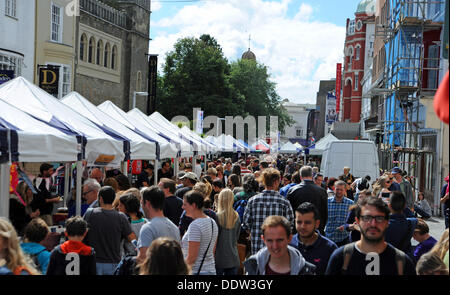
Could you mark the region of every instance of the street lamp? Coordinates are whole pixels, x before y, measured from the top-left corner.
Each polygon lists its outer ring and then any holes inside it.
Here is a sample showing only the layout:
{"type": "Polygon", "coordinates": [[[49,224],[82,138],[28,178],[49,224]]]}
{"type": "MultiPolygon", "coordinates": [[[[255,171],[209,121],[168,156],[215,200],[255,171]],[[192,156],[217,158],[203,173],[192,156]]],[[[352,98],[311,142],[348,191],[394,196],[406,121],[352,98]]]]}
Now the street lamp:
{"type": "Polygon", "coordinates": [[[137,95],[144,96],[148,96],[148,93],[146,92],[136,92],[136,90],[133,94],[133,109],[136,108],[136,97],[137,95]]]}

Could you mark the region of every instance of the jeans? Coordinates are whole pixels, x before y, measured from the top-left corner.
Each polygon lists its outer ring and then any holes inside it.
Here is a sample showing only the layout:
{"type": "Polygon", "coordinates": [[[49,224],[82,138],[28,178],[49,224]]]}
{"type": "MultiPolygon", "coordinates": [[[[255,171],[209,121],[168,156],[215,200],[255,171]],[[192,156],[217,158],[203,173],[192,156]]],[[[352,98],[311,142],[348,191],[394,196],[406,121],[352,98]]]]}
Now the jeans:
{"type": "Polygon", "coordinates": [[[415,204],[414,205],[414,211],[418,213],[422,218],[429,218],[432,216],[428,214],[423,210],[423,209],[415,204]]]}
{"type": "Polygon", "coordinates": [[[216,271],[217,275],[237,275],[238,271],[238,268],[236,267],[232,268],[216,268],[216,271]]]}
{"type": "Polygon", "coordinates": [[[97,275],[113,275],[116,268],[117,268],[118,264],[116,263],[96,263],[96,267],[97,275]]]}

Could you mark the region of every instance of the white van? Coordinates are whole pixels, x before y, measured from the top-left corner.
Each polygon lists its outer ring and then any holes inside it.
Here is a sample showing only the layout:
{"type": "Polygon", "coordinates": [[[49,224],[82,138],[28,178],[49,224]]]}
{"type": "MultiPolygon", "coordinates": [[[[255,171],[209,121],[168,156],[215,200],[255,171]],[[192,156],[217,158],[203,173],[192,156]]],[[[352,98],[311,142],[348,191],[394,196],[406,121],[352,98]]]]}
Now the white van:
{"type": "Polygon", "coordinates": [[[367,175],[371,176],[371,181],[373,181],[379,177],[379,162],[377,149],[374,142],[365,140],[340,140],[331,142],[328,144],[322,156],[321,167],[320,169],[324,176],[329,178],[333,177],[337,178],[343,174],[343,168],[346,166],[351,168],[350,173],[356,178],[363,177],[367,175]]]}

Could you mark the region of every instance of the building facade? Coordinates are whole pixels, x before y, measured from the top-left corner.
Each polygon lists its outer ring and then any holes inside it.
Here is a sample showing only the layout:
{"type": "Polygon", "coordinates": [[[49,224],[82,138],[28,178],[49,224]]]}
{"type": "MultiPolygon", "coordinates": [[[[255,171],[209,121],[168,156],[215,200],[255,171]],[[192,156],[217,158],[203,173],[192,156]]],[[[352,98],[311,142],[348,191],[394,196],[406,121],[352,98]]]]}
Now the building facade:
{"type": "Polygon", "coordinates": [[[448,61],[443,54],[449,49],[444,47],[444,29],[445,1],[417,0],[410,1],[402,0],[378,0],[376,5],[374,55],[371,79],[367,79],[365,88],[367,96],[371,98],[370,107],[367,111],[369,117],[365,121],[365,129],[371,139],[375,140],[379,150],[380,168],[388,170],[395,166],[405,170],[412,178],[412,183],[416,191],[422,191],[436,214],[439,210],[439,195],[443,180],[449,171],[448,126],[438,120],[433,110],[433,101],[436,90],[444,75],[448,70],[448,61]]]}
{"type": "MultiPolygon", "coordinates": [[[[125,111],[132,109],[134,92],[147,92],[148,60],[150,25],[150,0],[105,1],[93,0],[80,0],[80,14],[77,26],[76,41],[77,66],[75,76],[75,90],[96,105],[109,100],[125,111]]],[[[145,112],[147,108],[147,97],[137,96],[136,107],[145,112]]]]}
{"type": "Polygon", "coordinates": [[[280,141],[283,142],[289,141],[293,143],[297,142],[304,146],[307,144],[308,130],[310,123],[308,125],[308,119],[310,115],[311,110],[315,110],[316,105],[310,104],[299,104],[291,102],[286,99],[282,104],[292,118],[296,122],[291,126],[287,126],[284,133],[280,135],[280,141]]]}
{"type": "Polygon", "coordinates": [[[342,117],[341,122],[359,123],[361,118],[362,94],[362,86],[361,81],[363,81],[365,69],[370,66],[370,62],[366,63],[366,59],[372,58],[372,54],[374,38],[374,26],[375,0],[362,0],[359,4],[355,13],[355,19],[351,20],[347,18],[346,29],[346,36],[344,50],[343,94],[342,99],[343,100],[342,117]]]}
{"type": "Polygon", "coordinates": [[[316,141],[320,140],[322,138],[326,135],[331,131],[331,125],[326,122],[327,98],[328,94],[332,92],[334,93],[336,89],[336,82],[335,78],[330,80],[321,80],[319,86],[319,90],[316,97],[316,121],[315,127],[316,127],[313,131],[316,141]]]}
{"type": "MultiPolygon", "coordinates": [[[[34,74],[34,64],[35,16],[36,10],[35,1],[0,0],[0,73],[4,74],[8,73],[12,74],[10,78],[22,76],[33,82],[34,74]]],[[[5,77],[1,79],[7,79],[5,77]]]]}
{"type": "Polygon", "coordinates": [[[69,93],[74,89],[75,49],[75,39],[76,19],[75,15],[68,15],[66,12],[68,1],[62,0],[35,0],[36,7],[35,37],[35,46],[34,84],[39,85],[39,68],[43,67],[54,66],[59,73],[58,93],[54,95],[60,99],[69,93]]]}

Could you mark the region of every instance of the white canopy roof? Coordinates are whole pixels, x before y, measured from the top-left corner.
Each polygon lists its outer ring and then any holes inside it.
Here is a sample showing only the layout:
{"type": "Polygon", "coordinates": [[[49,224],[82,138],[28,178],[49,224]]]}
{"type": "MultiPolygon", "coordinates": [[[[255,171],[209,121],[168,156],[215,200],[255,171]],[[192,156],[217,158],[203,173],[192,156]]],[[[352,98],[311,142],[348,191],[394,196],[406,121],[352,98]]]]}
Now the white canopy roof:
{"type": "Polygon", "coordinates": [[[17,108],[1,100],[0,101],[0,125],[7,129],[11,130],[10,142],[8,143],[11,156],[11,161],[30,162],[51,162],[55,161],[62,162],[78,161],[78,154],[81,153],[81,146],[78,142],[75,134],[72,135],[66,134],[55,128],[43,122],[36,119],[17,108]],[[17,136],[13,135],[15,132],[17,136]]]}
{"type": "Polygon", "coordinates": [[[136,108],[127,113],[128,115],[133,117],[141,121],[147,127],[151,129],[156,133],[161,136],[165,138],[170,142],[176,145],[179,151],[181,151],[181,157],[188,157],[193,156],[193,152],[194,148],[189,141],[181,138],[176,134],[169,129],[166,125],[157,123],[152,121],[148,116],[138,109],[136,108]]]}
{"type": "Polygon", "coordinates": [[[217,137],[210,136],[206,138],[208,141],[216,145],[219,149],[219,151],[224,152],[245,152],[247,149],[240,143],[231,136],[231,135],[222,134],[217,137]]]}
{"type": "Polygon", "coordinates": [[[290,142],[286,142],[288,143],[283,144],[278,152],[281,153],[286,153],[295,154],[299,153],[301,149],[300,149],[294,144],[290,142]]]}
{"type": "Polygon", "coordinates": [[[156,142],[151,142],[133,131],[110,116],[98,108],[77,92],[71,92],[62,99],[61,101],[102,128],[107,128],[122,135],[130,140],[130,159],[135,159],[152,160],[156,159],[156,142]]]}
{"type": "Polygon", "coordinates": [[[110,101],[106,101],[99,105],[98,108],[109,115],[116,120],[127,127],[145,138],[158,142],[160,149],[160,159],[171,158],[177,157],[178,150],[175,145],[170,143],[164,138],[155,133],[155,132],[144,124],[140,120],[129,115],[110,101]]]}
{"type": "Polygon", "coordinates": [[[52,126],[64,130],[71,131],[84,136],[88,140],[85,149],[85,158],[89,164],[102,165],[119,166],[125,155],[123,150],[124,146],[123,140],[115,139],[108,135],[88,119],[73,110],[46,92],[22,77],[18,77],[0,86],[0,99],[47,123],[52,126]]]}
{"type": "Polygon", "coordinates": [[[181,138],[182,138],[188,142],[192,143],[195,151],[196,151],[201,155],[202,155],[206,154],[207,150],[203,143],[194,137],[193,137],[188,133],[183,133],[180,128],[171,122],[163,116],[158,112],[154,112],[152,115],[148,116],[149,119],[156,124],[163,126],[168,129],[175,134],[176,134],[181,138]]]}
{"type": "Polygon", "coordinates": [[[310,155],[322,155],[324,151],[325,150],[326,150],[329,143],[334,141],[338,141],[339,139],[334,136],[333,134],[329,133],[329,134],[319,140],[315,145],[314,149],[310,149],[310,155]]]}
{"type": "Polygon", "coordinates": [[[199,135],[187,127],[188,126],[183,126],[181,129],[181,131],[185,134],[189,135],[193,138],[197,140],[202,143],[202,148],[205,147],[206,147],[206,152],[209,153],[215,153],[217,149],[217,147],[213,144],[200,137],[199,135]]]}

